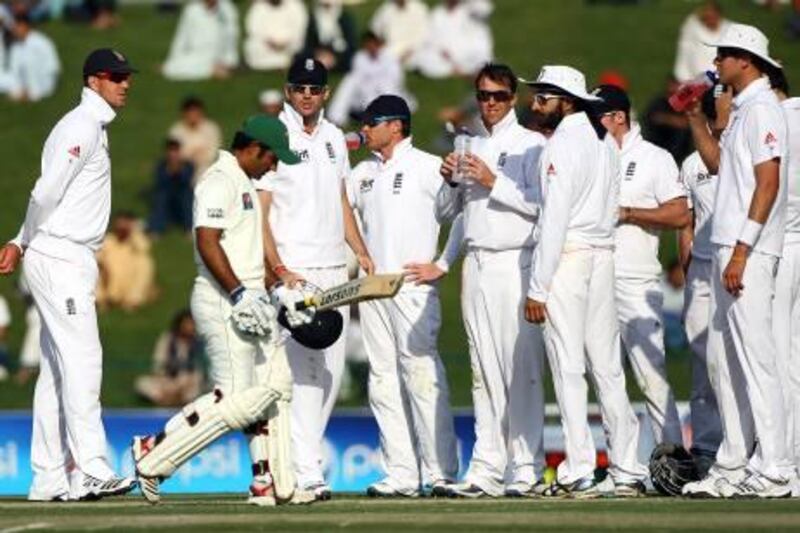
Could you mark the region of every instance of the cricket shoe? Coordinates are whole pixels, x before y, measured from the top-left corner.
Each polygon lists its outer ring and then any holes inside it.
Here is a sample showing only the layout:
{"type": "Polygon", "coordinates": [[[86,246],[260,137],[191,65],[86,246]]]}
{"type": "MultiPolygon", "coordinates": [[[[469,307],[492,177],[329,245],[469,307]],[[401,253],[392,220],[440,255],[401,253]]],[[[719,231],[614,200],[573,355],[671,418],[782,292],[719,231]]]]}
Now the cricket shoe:
{"type": "Polygon", "coordinates": [[[543,496],[546,498],[565,499],[569,498],[576,499],[589,499],[598,498],[602,496],[597,484],[593,477],[585,477],[568,484],[562,484],[555,481],[544,491],[543,496]]]}
{"type": "Polygon", "coordinates": [[[420,496],[420,491],[416,489],[401,490],[394,488],[388,480],[384,479],[369,486],[366,491],[367,496],[374,498],[416,498],[420,496]]]}
{"type": "Polygon", "coordinates": [[[274,487],[272,483],[261,480],[253,480],[249,488],[249,495],[247,501],[248,504],[264,507],[273,507],[277,505],[277,503],[274,492],[274,487]]]}
{"type": "Polygon", "coordinates": [[[448,497],[448,493],[449,489],[453,484],[452,480],[442,479],[438,479],[430,485],[429,492],[429,496],[433,498],[437,498],[448,497]]]}
{"type": "Polygon", "coordinates": [[[745,478],[738,483],[734,484],[725,484],[721,486],[720,491],[721,496],[725,498],[744,499],[760,499],[789,498],[792,494],[792,486],[788,481],[776,482],[760,474],[753,472],[748,472],[745,478]]]}
{"type": "Polygon", "coordinates": [[[134,489],[137,485],[137,481],[133,478],[122,477],[114,475],[106,479],[101,479],[84,473],[81,483],[80,495],[77,499],[80,501],[92,501],[101,499],[106,497],[123,495],[134,489]]]}
{"type": "Polygon", "coordinates": [[[314,491],[296,488],[288,499],[277,498],[277,503],[280,505],[308,505],[318,501],[318,499],[314,491]]]}
{"type": "Polygon", "coordinates": [[[617,498],[638,498],[646,496],[646,487],[642,481],[636,480],[638,481],[614,483],[614,489],[613,496],[617,498]]]}
{"type": "Polygon", "coordinates": [[[531,485],[522,481],[513,482],[506,487],[505,492],[505,496],[511,498],[541,498],[549,487],[549,485],[542,479],[540,479],[531,485]]]}
{"type": "Polygon", "coordinates": [[[448,497],[455,498],[475,499],[492,497],[490,493],[487,492],[479,486],[471,483],[466,482],[464,483],[450,485],[448,491],[448,497]]]}
{"type": "Polygon", "coordinates": [[[332,492],[330,488],[327,484],[323,483],[320,483],[306,487],[303,490],[314,494],[315,501],[327,501],[332,499],[332,492]]]}
{"type": "Polygon", "coordinates": [[[703,499],[713,499],[722,498],[724,493],[733,493],[732,486],[743,479],[743,473],[730,472],[731,479],[727,476],[722,474],[713,466],[704,478],[698,481],[688,483],[682,487],[682,495],[690,498],[703,499]]]}
{"type": "Polygon", "coordinates": [[[131,448],[137,479],[141,493],[148,502],[152,504],[157,504],[160,500],[160,490],[159,486],[161,480],[157,477],[148,477],[141,474],[136,466],[139,462],[155,445],[155,436],[134,436],[132,442],[131,448]]]}

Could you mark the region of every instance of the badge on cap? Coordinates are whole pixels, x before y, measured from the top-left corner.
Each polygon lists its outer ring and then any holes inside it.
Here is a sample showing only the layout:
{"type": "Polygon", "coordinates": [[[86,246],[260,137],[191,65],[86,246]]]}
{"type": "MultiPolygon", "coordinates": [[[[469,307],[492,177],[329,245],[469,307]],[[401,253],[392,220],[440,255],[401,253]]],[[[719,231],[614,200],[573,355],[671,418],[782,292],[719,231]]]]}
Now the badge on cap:
{"type": "Polygon", "coordinates": [[[307,58],[305,62],[305,70],[309,71],[310,72],[314,70],[314,60],[310,58],[307,58]]]}
{"type": "Polygon", "coordinates": [[[120,53],[115,50],[112,50],[112,52],[117,59],[121,62],[125,62],[126,60],[124,56],[120,53]]]}

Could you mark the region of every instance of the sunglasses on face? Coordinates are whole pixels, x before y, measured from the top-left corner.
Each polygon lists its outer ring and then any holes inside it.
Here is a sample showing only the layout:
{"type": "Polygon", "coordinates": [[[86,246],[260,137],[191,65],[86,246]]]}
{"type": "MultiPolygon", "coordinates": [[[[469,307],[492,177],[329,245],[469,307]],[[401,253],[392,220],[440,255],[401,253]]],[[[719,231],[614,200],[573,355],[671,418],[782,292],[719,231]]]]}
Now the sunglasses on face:
{"type": "Polygon", "coordinates": [[[290,92],[297,94],[305,94],[307,90],[312,96],[318,96],[322,94],[325,90],[325,86],[317,85],[296,85],[292,84],[294,85],[290,85],[290,92]]]}
{"type": "Polygon", "coordinates": [[[489,102],[492,98],[496,102],[507,102],[511,100],[514,96],[510,91],[497,91],[477,90],[476,95],[477,100],[481,102],[489,102]]]}
{"type": "Polygon", "coordinates": [[[547,93],[536,93],[533,97],[536,104],[541,106],[545,106],[549,100],[562,98],[562,95],[547,93]]]}
{"type": "Polygon", "coordinates": [[[99,72],[97,75],[98,78],[110,81],[113,83],[118,84],[123,82],[129,80],[131,76],[130,73],[110,72],[99,72]]]}
{"type": "Polygon", "coordinates": [[[394,120],[402,120],[406,117],[400,116],[381,116],[377,117],[366,118],[363,122],[363,124],[368,127],[373,128],[381,124],[394,120]]]}
{"type": "Polygon", "coordinates": [[[715,59],[717,61],[721,61],[727,58],[737,58],[735,59],[743,58],[746,54],[739,50],[732,48],[721,47],[717,49],[717,53],[715,59]]]}

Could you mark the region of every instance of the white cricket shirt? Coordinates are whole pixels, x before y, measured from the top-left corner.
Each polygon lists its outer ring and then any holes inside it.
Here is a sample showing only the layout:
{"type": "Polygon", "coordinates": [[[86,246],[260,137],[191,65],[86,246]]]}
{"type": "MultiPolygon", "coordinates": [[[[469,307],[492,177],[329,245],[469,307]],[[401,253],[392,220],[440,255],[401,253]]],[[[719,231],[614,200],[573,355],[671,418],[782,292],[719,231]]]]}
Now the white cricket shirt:
{"type": "Polygon", "coordinates": [[[699,153],[696,151],[684,160],[681,169],[681,179],[689,194],[688,199],[689,206],[694,212],[694,233],[691,253],[694,258],[708,261],[712,260],[713,248],[710,239],[714,204],[718,180],[718,175],[710,174],[699,153]]]}
{"type": "MultiPolygon", "coordinates": [[[[263,220],[261,206],[253,182],[240,167],[234,155],[226,151],[220,151],[218,159],[200,178],[195,188],[193,211],[193,228],[203,227],[223,230],[220,243],[235,275],[242,282],[264,280],[265,275],[263,235],[263,220]]],[[[210,282],[213,286],[218,287],[218,283],[209,271],[199,254],[195,240],[194,258],[198,269],[198,277],[210,282]]]]}
{"type": "Polygon", "coordinates": [[[595,247],[614,248],[614,232],[618,216],[619,194],[619,157],[617,148],[609,134],[604,140],[600,140],[584,112],[567,115],[561,122],[545,145],[540,161],[540,170],[543,198],[542,211],[538,223],[539,239],[533,253],[531,278],[528,297],[546,303],[550,290],[552,280],[560,261],[562,252],[566,246],[574,249],[595,247]]]}
{"type": "Polygon", "coordinates": [[[785,114],[767,79],[761,78],[753,82],[734,98],[731,118],[720,139],[721,152],[719,170],[719,182],[715,201],[711,240],[716,245],[734,246],[748,217],[748,213],[755,188],[755,165],[780,157],[780,188],[776,199],[758,240],[754,243],[754,250],[766,254],[780,257],[782,252],[786,217],[788,153],[788,139],[785,114]]]}
{"type": "Polygon", "coordinates": [[[519,125],[516,114],[512,109],[488,134],[472,138],[472,153],[481,159],[496,177],[495,185],[489,189],[469,179],[459,185],[463,203],[465,242],[468,247],[499,251],[534,246],[533,228],[539,213],[541,198],[538,170],[539,159],[546,141],[541,134],[528,130],[519,125]]]}
{"type": "Polygon", "coordinates": [[[60,119],[46,139],[41,158],[41,173],[32,191],[26,216],[19,240],[21,244],[44,254],[68,260],[85,257],[99,249],[105,235],[111,211],[111,168],[109,146],[106,127],[117,115],[105,100],[89,88],[84,88],[79,105],[60,119]]]}
{"type": "Polygon", "coordinates": [[[258,181],[256,188],[272,192],[272,203],[269,215],[269,221],[281,260],[289,268],[317,268],[343,266],[346,262],[343,210],[341,192],[343,184],[350,171],[350,165],[343,133],[340,129],[322,117],[312,133],[306,133],[303,129],[302,118],[290,105],[286,104],[279,118],[287,126],[291,149],[300,157],[301,163],[294,165],[278,164],[276,172],[267,174],[258,181]]]}
{"type": "MultiPolygon", "coordinates": [[[[643,139],[638,125],[633,125],[630,130],[623,138],[620,154],[620,206],[640,208],[655,208],[672,199],[686,196],[686,190],[680,182],[680,173],[671,153],[643,139]]],[[[615,272],[619,277],[649,279],[656,278],[661,274],[662,268],[658,258],[659,242],[659,231],[632,224],[621,224],[616,228],[615,239],[615,272]]]]}
{"type": "MultiPolygon", "coordinates": [[[[378,153],[374,153],[355,167],[350,178],[353,203],[361,218],[365,242],[375,265],[376,273],[397,273],[403,271],[403,265],[410,262],[428,263],[434,260],[437,249],[440,224],[453,214],[452,203],[455,192],[440,176],[441,158],[413,147],[411,139],[407,138],[395,146],[392,157],[385,162],[378,153]]],[[[403,287],[413,288],[418,286],[408,284],[403,287]]]]}
{"type": "Polygon", "coordinates": [[[786,114],[789,138],[789,148],[787,178],[788,200],[787,199],[785,243],[800,243],[800,98],[791,98],[782,102],[782,106],[786,114]]]}

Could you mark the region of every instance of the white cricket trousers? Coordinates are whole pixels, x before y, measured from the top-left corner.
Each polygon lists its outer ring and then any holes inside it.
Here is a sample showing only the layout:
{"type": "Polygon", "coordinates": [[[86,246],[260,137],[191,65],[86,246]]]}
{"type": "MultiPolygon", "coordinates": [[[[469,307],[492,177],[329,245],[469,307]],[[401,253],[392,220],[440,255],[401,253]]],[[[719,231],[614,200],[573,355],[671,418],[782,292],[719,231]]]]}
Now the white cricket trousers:
{"type": "Polygon", "coordinates": [[[70,261],[54,258],[30,248],[25,255],[23,266],[34,301],[42,321],[40,339],[42,358],[34,395],[31,458],[33,478],[29,496],[33,498],[48,498],[69,492],[68,470],[72,463],[82,473],[104,480],[114,475],[108,463],[106,436],[101,418],[102,349],[98,331],[95,303],[95,292],[98,276],[98,268],[93,254],[87,247],[84,253],[76,251],[70,261]]]}
{"type": "Polygon", "coordinates": [[[437,349],[438,335],[441,324],[441,310],[438,292],[433,286],[404,289],[392,299],[374,300],[360,304],[361,328],[370,366],[369,379],[369,403],[379,427],[382,459],[388,482],[397,491],[412,491],[438,480],[455,480],[458,472],[458,462],[453,419],[449,404],[449,389],[444,367],[437,349]]]}
{"type": "Polygon", "coordinates": [[[597,400],[600,405],[610,461],[609,474],[616,483],[628,482],[645,479],[647,468],[638,462],[637,455],[639,424],[628,398],[620,353],[620,343],[614,285],[614,263],[612,250],[567,244],[561,256],[546,304],[547,318],[544,328],[544,339],[562,420],[566,457],[558,466],[557,481],[562,484],[569,484],[586,477],[593,477],[596,463],[596,451],[588,421],[588,391],[585,375],[587,367],[594,383],[597,400]]]}
{"type": "Polygon", "coordinates": [[[684,313],[684,326],[692,353],[692,385],[690,399],[692,438],[691,450],[712,455],[716,453],[722,438],[722,431],[716,397],[710,383],[706,358],[709,328],[709,312],[711,300],[711,283],[712,261],[692,257],[686,278],[684,313]]]}
{"type": "Polygon", "coordinates": [[[733,247],[717,246],[714,253],[712,272],[712,297],[707,357],[709,376],[716,395],[723,428],[723,439],[716,456],[716,467],[723,470],[736,471],[747,467],[769,479],[780,481],[788,480],[792,469],[786,447],[786,417],[783,392],[775,340],[772,331],[772,309],[778,258],[753,251],[748,258],[743,277],[744,288],[738,297],[733,296],[724,289],[722,275],[731,257],[733,247]]]}
{"type": "Polygon", "coordinates": [[[782,385],[784,390],[787,426],[786,430],[787,452],[796,469],[800,470],[800,241],[785,243],[778,270],[773,310],[773,330],[776,342],[779,367],[779,374],[783,379],[782,385]]]}
{"type": "MultiPolygon", "coordinates": [[[[325,459],[323,447],[324,433],[337,398],[345,363],[345,343],[350,314],[348,305],[336,308],[344,317],[343,333],[333,345],[323,350],[311,350],[291,339],[287,339],[286,350],[294,381],[291,410],[292,443],[297,482],[300,488],[306,488],[325,483],[324,474],[325,459]]],[[[321,289],[325,290],[348,281],[346,266],[326,268],[293,268],[289,265],[290,269],[321,289]]]]}
{"type": "MultiPolygon", "coordinates": [[[[192,315],[196,323],[198,333],[203,341],[209,364],[210,382],[225,395],[242,392],[260,383],[267,383],[268,355],[272,353],[272,346],[256,338],[243,336],[236,328],[231,318],[232,306],[228,295],[205,279],[198,277],[195,282],[190,301],[192,315]]],[[[263,462],[267,461],[267,440],[263,430],[255,431],[255,426],[246,431],[254,473],[259,472],[259,467],[268,468],[263,462]]],[[[166,424],[166,432],[184,423],[185,415],[180,412],[166,424]]],[[[255,282],[243,282],[245,286],[252,288],[262,288],[264,283],[259,280],[255,282]]]]}
{"type": "Polygon", "coordinates": [[[682,444],[681,426],[672,390],[667,379],[663,321],[663,294],[657,278],[649,279],[629,278],[617,276],[615,280],[615,291],[621,343],[639,387],[644,395],[656,443],[664,442],[682,444]]]}
{"type": "Polygon", "coordinates": [[[461,302],[470,355],[476,439],[469,468],[464,480],[480,487],[491,496],[502,496],[506,486],[516,482],[531,484],[543,476],[544,462],[543,433],[544,429],[543,348],[540,328],[525,321],[524,314],[525,293],[529,282],[531,254],[530,249],[495,251],[471,248],[466,255],[463,266],[461,302]]]}

